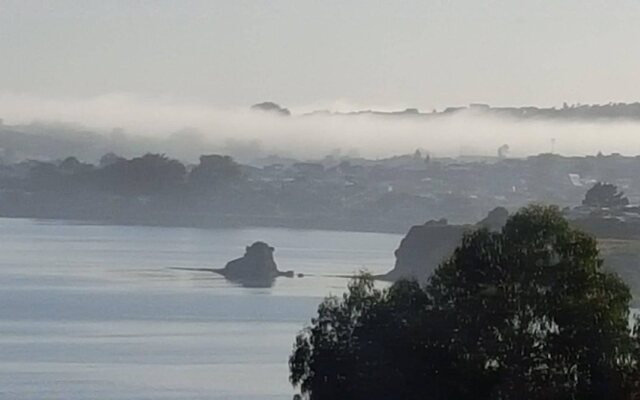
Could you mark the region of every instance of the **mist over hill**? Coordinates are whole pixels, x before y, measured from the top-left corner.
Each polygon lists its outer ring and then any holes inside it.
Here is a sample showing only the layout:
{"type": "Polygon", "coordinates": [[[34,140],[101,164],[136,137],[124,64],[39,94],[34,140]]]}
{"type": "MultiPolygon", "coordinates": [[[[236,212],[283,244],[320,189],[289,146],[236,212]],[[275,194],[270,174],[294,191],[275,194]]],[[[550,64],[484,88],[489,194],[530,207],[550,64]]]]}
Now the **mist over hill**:
{"type": "Polygon", "coordinates": [[[258,159],[272,155],[301,159],[317,159],[326,156],[360,156],[374,159],[409,153],[417,149],[434,156],[501,156],[520,157],[549,152],[567,155],[588,155],[618,153],[629,155],[640,154],[640,103],[595,105],[566,105],[556,108],[518,107],[492,107],[482,104],[473,104],[467,107],[452,107],[439,111],[422,112],[416,109],[397,111],[380,111],[370,110],[346,112],[318,111],[301,111],[271,102],[265,102],[243,109],[222,109],[201,104],[189,104],[161,99],[152,99],[126,95],[114,95],[78,100],[47,100],[35,97],[2,95],[0,99],[0,115],[5,121],[0,127],[0,158],[8,163],[26,159],[55,159],[73,155],[83,160],[96,162],[103,153],[112,152],[127,156],[151,152],[164,153],[185,161],[196,161],[201,153],[219,153],[231,155],[243,162],[251,163],[258,159]]]}

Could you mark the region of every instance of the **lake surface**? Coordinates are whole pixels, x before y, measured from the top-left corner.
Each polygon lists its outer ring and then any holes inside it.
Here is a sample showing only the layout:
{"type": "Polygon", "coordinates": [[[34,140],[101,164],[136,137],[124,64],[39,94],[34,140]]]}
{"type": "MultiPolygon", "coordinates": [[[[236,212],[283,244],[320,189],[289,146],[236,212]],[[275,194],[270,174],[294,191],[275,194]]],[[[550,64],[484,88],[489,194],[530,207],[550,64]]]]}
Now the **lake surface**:
{"type": "Polygon", "coordinates": [[[206,230],[175,228],[85,225],[18,219],[0,219],[0,398],[45,400],[128,399],[290,399],[294,391],[288,382],[287,361],[295,335],[311,318],[324,295],[343,293],[348,280],[329,275],[350,274],[364,268],[376,274],[388,271],[394,263],[393,253],[402,237],[398,235],[364,233],[270,229],[206,230]],[[276,248],[274,256],[281,270],[292,270],[306,274],[304,278],[279,278],[272,288],[243,288],[212,273],[180,270],[174,268],[223,267],[227,261],[242,256],[245,246],[257,240],[264,240],[276,248]]]}

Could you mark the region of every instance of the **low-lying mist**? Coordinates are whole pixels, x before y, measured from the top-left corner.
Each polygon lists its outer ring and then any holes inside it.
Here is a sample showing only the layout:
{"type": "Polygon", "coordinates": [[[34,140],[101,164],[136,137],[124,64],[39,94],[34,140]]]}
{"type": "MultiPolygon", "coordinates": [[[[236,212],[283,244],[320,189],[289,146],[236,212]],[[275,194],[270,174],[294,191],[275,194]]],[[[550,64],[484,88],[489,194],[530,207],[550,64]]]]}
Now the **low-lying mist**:
{"type": "Polygon", "coordinates": [[[275,154],[303,159],[319,158],[329,154],[379,158],[408,153],[420,149],[434,156],[484,155],[494,156],[500,146],[508,145],[510,157],[518,157],[553,151],[565,155],[581,155],[602,153],[640,154],[640,122],[616,120],[592,122],[572,121],[526,120],[499,117],[470,111],[432,118],[416,116],[336,115],[324,114],[304,115],[296,112],[288,117],[248,109],[228,109],[200,104],[178,102],[168,98],[148,98],[132,95],[116,94],[84,99],[55,99],[5,93],[0,95],[0,116],[6,125],[30,124],[34,121],[59,122],[79,124],[86,130],[98,133],[109,140],[102,143],[102,150],[116,150],[132,152],[155,151],[183,159],[195,159],[199,154],[215,152],[226,153],[246,161],[266,155],[275,154]]]}

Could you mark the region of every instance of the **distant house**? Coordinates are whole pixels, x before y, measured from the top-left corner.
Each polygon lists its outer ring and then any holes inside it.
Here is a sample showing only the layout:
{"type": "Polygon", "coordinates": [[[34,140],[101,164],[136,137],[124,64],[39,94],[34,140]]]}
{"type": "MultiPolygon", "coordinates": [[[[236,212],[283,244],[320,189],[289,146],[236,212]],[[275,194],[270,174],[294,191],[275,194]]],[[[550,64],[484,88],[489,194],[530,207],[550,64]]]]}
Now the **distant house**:
{"type": "Polygon", "coordinates": [[[583,182],[582,182],[579,174],[571,173],[568,174],[570,180],[573,185],[577,187],[581,187],[584,186],[583,182]]]}

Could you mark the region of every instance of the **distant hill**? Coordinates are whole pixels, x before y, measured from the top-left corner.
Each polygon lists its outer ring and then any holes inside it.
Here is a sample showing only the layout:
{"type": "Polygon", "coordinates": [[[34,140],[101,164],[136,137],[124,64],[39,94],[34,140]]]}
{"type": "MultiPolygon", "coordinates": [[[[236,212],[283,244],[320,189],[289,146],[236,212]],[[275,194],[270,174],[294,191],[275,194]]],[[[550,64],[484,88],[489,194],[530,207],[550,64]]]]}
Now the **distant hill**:
{"type": "Polygon", "coordinates": [[[314,111],[303,115],[312,116],[355,116],[370,115],[388,117],[430,118],[464,114],[478,114],[521,119],[582,120],[620,119],[627,120],[640,120],[640,102],[632,103],[610,103],[601,105],[565,104],[561,107],[554,107],[548,108],[532,106],[518,107],[493,107],[489,105],[477,103],[458,107],[448,107],[440,111],[420,112],[416,107],[398,111],[387,111],[365,110],[346,112],[332,112],[325,110],[314,111]]]}

